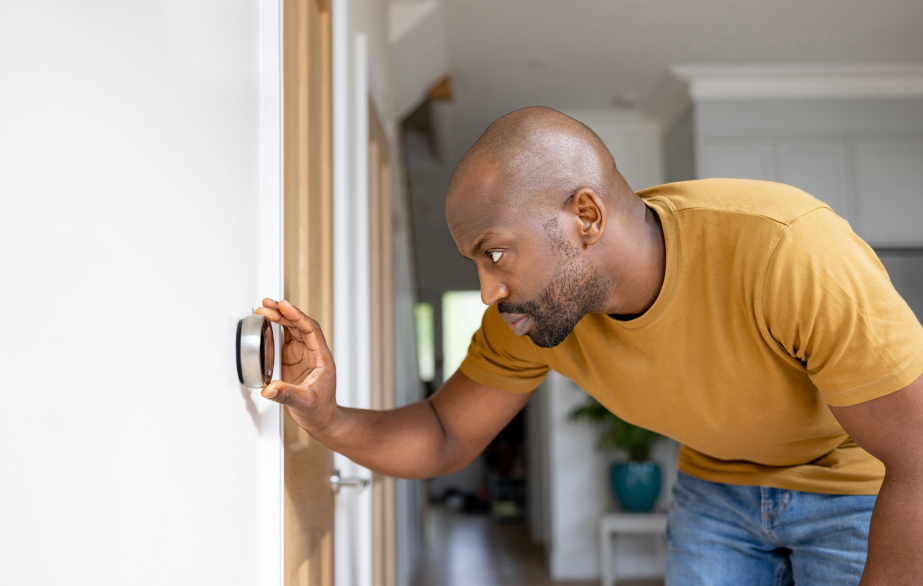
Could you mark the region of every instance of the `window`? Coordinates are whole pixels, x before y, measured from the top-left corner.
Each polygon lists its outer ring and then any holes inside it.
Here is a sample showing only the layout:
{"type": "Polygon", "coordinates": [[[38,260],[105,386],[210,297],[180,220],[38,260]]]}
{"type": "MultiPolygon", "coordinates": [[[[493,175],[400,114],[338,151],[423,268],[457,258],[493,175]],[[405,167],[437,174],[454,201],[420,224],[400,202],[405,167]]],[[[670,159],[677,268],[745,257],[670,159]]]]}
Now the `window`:
{"type": "Polygon", "coordinates": [[[467,354],[468,348],[474,333],[479,329],[486,307],[482,302],[479,291],[449,291],[444,294],[442,301],[443,376],[446,380],[456,371],[467,354]]]}
{"type": "Polygon", "coordinates": [[[434,314],[432,304],[420,302],[415,305],[415,316],[419,378],[424,381],[432,381],[435,376],[435,347],[434,314]]]}

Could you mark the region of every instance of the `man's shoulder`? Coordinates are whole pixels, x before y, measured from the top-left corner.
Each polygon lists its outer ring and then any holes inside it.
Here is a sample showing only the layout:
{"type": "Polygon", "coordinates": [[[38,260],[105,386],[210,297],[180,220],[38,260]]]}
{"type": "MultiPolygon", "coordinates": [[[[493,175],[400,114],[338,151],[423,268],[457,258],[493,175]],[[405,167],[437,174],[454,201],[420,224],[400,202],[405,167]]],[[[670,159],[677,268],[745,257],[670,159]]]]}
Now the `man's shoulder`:
{"type": "Polygon", "coordinates": [[[807,213],[819,208],[829,208],[824,203],[796,187],[774,182],[735,179],[706,179],[666,184],[639,191],[638,195],[644,199],[659,199],[667,201],[675,213],[686,215],[690,213],[705,212],[760,216],[781,224],[787,225],[807,213]]]}

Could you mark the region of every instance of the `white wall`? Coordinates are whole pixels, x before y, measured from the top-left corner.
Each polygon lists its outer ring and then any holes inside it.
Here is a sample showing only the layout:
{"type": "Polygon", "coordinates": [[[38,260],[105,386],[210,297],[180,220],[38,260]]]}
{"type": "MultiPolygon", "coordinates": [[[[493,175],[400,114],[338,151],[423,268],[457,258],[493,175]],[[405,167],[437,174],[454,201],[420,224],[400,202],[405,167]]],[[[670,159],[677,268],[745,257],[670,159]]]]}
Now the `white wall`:
{"type": "Polygon", "coordinates": [[[448,73],[442,5],[435,0],[398,0],[391,2],[389,13],[394,99],[396,115],[400,118],[408,116],[425,100],[431,87],[448,73]]]}
{"type": "Polygon", "coordinates": [[[237,383],[233,348],[236,323],[260,300],[260,131],[259,4],[254,1],[57,2],[25,0],[0,2],[0,199],[0,315],[6,335],[0,343],[0,367],[5,385],[0,461],[3,478],[0,505],[0,584],[256,584],[259,570],[259,423],[254,398],[237,383]]]}

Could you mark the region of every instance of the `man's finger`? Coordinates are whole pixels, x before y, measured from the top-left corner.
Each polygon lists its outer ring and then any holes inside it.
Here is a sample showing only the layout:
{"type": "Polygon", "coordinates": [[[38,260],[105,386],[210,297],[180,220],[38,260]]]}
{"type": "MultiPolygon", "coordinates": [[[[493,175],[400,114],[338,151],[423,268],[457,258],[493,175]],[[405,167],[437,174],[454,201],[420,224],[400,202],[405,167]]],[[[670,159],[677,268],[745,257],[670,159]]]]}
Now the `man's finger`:
{"type": "Polygon", "coordinates": [[[303,339],[305,344],[310,351],[329,354],[329,350],[324,336],[317,322],[306,315],[287,301],[282,299],[279,303],[279,310],[283,316],[293,323],[294,326],[304,333],[303,339]]]}
{"type": "Polygon", "coordinates": [[[263,307],[268,308],[274,309],[278,307],[278,303],[274,300],[270,298],[263,298],[262,303],[263,307]]]}
{"type": "Polygon", "coordinates": [[[300,329],[289,320],[281,315],[281,313],[276,309],[257,308],[254,312],[258,315],[262,315],[266,317],[271,321],[284,327],[285,341],[292,339],[296,339],[302,341],[304,335],[300,329]]]}
{"type": "Polygon", "coordinates": [[[282,315],[277,309],[258,308],[254,311],[257,315],[261,315],[267,317],[271,321],[287,327],[295,327],[293,323],[282,315]]]}
{"type": "Polygon", "coordinates": [[[278,303],[278,310],[282,316],[288,319],[298,327],[304,331],[311,331],[317,326],[316,322],[288,301],[283,299],[278,303]]]}

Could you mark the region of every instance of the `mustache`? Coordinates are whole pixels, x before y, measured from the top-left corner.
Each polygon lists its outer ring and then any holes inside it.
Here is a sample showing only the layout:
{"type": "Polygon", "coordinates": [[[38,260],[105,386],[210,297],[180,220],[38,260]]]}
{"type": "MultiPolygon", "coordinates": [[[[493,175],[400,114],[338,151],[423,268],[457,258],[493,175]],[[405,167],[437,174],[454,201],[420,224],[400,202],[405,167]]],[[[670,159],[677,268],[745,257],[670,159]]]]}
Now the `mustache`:
{"type": "Polygon", "coordinates": [[[534,315],[539,305],[534,301],[528,301],[519,303],[515,303],[507,301],[500,301],[497,305],[499,313],[515,314],[534,315]]]}

